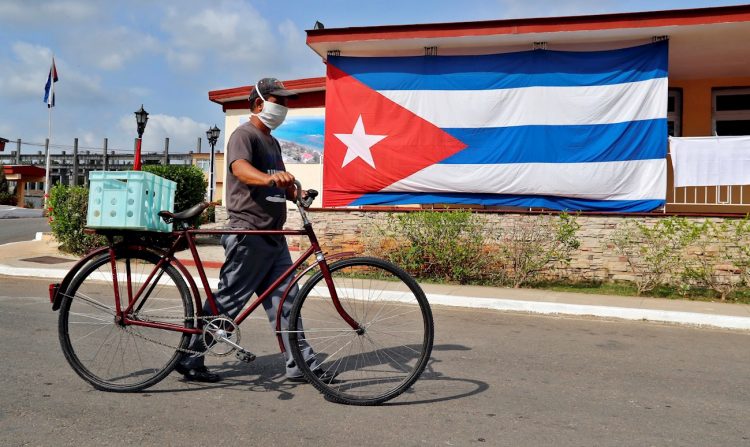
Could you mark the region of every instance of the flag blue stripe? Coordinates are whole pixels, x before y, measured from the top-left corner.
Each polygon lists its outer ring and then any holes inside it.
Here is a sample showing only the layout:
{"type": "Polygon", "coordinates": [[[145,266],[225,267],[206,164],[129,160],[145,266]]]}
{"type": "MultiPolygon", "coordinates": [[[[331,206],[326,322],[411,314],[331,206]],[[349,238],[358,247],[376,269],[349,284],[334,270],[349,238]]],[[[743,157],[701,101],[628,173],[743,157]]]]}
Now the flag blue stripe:
{"type": "Polygon", "coordinates": [[[468,146],[464,150],[440,162],[444,164],[495,164],[518,163],[574,163],[661,159],[666,158],[667,148],[667,119],[656,119],[603,125],[555,126],[523,126],[499,128],[459,129],[442,129],[468,146]]]}
{"type": "Polygon", "coordinates": [[[501,54],[473,56],[387,57],[357,57],[329,56],[328,62],[375,90],[479,90],[549,86],[586,86],[618,84],[667,77],[668,42],[664,41],[625,49],[587,52],[553,51],[543,50],[501,54]]]}
{"type": "Polygon", "coordinates": [[[45,88],[44,102],[48,104],[50,90],[51,86],[52,79],[51,78],[51,72],[49,76],[48,74],[48,78],[46,83],[45,88]]]}
{"type": "Polygon", "coordinates": [[[595,211],[618,212],[650,212],[665,205],[665,200],[601,201],[549,196],[534,196],[479,194],[468,194],[446,193],[441,194],[427,193],[370,193],[362,196],[348,205],[355,206],[378,205],[427,204],[434,204],[438,203],[470,205],[503,206],[525,208],[543,208],[562,211],[595,211]]]}

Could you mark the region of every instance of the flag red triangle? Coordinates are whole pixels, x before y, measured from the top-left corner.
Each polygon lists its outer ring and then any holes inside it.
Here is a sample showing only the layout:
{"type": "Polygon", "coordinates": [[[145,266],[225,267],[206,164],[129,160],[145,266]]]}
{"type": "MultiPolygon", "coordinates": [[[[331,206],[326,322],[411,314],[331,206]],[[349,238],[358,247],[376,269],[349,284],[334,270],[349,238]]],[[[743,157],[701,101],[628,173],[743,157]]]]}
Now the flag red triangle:
{"type": "Polygon", "coordinates": [[[347,206],[363,194],[376,192],[464,149],[466,145],[441,129],[387,98],[329,63],[326,86],[325,144],[324,153],[324,206],[347,206]],[[337,135],[348,135],[353,133],[360,117],[366,134],[385,136],[369,148],[374,168],[362,156],[351,159],[344,165],[349,148],[337,135]]]}

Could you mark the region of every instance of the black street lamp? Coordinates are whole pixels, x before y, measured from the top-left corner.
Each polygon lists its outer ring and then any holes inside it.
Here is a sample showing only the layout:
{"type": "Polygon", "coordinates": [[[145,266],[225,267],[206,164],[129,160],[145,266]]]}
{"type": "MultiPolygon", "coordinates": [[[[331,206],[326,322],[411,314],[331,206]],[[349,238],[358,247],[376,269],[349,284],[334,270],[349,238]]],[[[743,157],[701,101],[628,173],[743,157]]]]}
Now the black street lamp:
{"type": "Polygon", "coordinates": [[[215,152],[215,146],[217,142],[220,133],[220,129],[215,125],[207,131],[206,134],[208,141],[211,147],[210,159],[209,174],[209,202],[213,202],[214,187],[214,174],[215,152]]]}
{"type": "Polygon", "coordinates": [[[137,125],[137,129],[138,137],[136,141],[136,145],[134,161],[134,165],[133,169],[137,171],[141,170],[141,152],[142,136],[145,129],[149,114],[144,110],[143,106],[137,111],[135,113],[137,125]]]}

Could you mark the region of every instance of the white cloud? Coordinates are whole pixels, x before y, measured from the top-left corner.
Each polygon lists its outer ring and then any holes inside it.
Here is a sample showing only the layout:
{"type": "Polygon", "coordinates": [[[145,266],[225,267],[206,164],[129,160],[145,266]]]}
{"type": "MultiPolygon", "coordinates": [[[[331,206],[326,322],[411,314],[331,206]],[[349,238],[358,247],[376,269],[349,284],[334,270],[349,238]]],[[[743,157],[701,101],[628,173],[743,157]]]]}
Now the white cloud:
{"type": "Polygon", "coordinates": [[[3,138],[9,139],[8,135],[12,134],[11,133],[11,129],[12,129],[10,125],[2,123],[0,123],[0,137],[5,137],[3,138]]]}
{"type": "Polygon", "coordinates": [[[119,24],[125,22],[116,17],[117,8],[100,9],[99,3],[83,0],[27,0],[12,2],[0,2],[0,17],[3,17],[5,25],[15,26],[27,31],[32,28],[44,33],[52,46],[65,49],[70,56],[75,55],[76,62],[85,62],[90,66],[105,70],[119,70],[142,53],[160,50],[159,41],[146,32],[135,30],[119,24]]]}
{"type": "Polygon", "coordinates": [[[43,87],[51,65],[52,52],[48,48],[23,42],[16,42],[11,47],[15,60],[6,61],[0,65],[0,96],[18,99],[25,98],[35,95],[41,98],[43,94],[43,87]]]}
{"type": "MultiPolygon", "coordinates": [[[[152,152],[159,152],[163,151],[165,138],[170,138],[169,147],[170,152],[185,152],[196,149],[198,137],[205,138],[205,133],[211,125],[198,122],[189,117],[182,116],[178,117],[161,114],[153,114],[149,117],[143,137],[143,151],[152,152]]],[[[135,137],[135,123],[133,115],[129,114],[120,119],[119,126],[123,133],[135,137]]]]}
{"type": "Polygon", "coordinates": [[[4,25],[45,26],[50,22],[64,20],[68,22],[77,22],[94,18],[98,13],[98,5],[94,2],[82,0],[58,0],[54,1],[36,0],[26,0],[24,1],[9,1],[0,2],[0,15],[3,19],[4,25]]]}
{"type": "Polygon", "coordinates": [[[167,59],[170,65],[180,70],[196,71],[201,70],[206,73],[221,71],[221,79],[250,84],[260,77],[273,76],[284,79],[320,75],[324,74],[324,68],[316,63],[320,59],[305,45],[305,33],[289,19],[273,24],[257,11],[250,3],[231,0],[224,0],[207,5],[203,3],[190,3],[195,7],[168,8],[161,27],[168,36],[165,43],[167,59]]]}
{"type": "Polygon", "coordinates": [[[153,94],[152,90],[148,88],[142,87],[131,87],[127,89],[127,93],[129,97],[139,97],[144,98],[149,96],[153,94]]]}
{"type": "Polygon", "coordinates": [[[168,36],[167,49],[168,61],[179,68],[196,69],[205,64],[209,66],[218,63],[248,64],[257,63],[274,54],[277,47],[269,23],[248,3],[232,1],[225,1],[220,3],[204,4],[196,4],[196,8],[182,7],[178,8],[174,7],[168,8],[161,26],[168,36]]]}
{"type": "Polygon", "coordinates": [[[611,0],[571,0],[552,2],[545,0],[497,0],[502,12],[502,18],[522,18],[547,17],[577,15],[585,14],[587,15],[601,13],[616,10],[617,3],[611,0]]]}
{"type": "MultiPolygon", "coordinates": [[[[13,59],[7,60],[0,60],[0,98],[5,98],[20,102],[42,101],[44,93],[44,86],[47,79],[52,58],[52,52],[49,48],[24,42],[14,42],[12,46],[13,59]]],[[[60,81],[55,85],[56,99],[58,105],[63,98],[73,104],[88,104],[101,102],[106,100],[99,77],[85,75],[68,64],[66,60],[55,57],[56,65],[60,81]]]]}
{"type": "Polygon", "coordinates": [[[319,76],[325,75],[325,67],[321,62],[319,57],[305,44],[306,40],[306,36],[303,29],[294,24],[295,23],[288,19],[283,21],[277,26],[283,43],[283,51],[284,57],[279,59],[276,69],[279,77],[286,79],[319,76]]]}
{"type": "Polygon", "coordinates": [[[92,39],[82,39],[70,36],[70,48],[75,49],[76,53],[91,64],[104,70],[119,70],[142,54],[159,50],[160,45],[155,38],[147,34],[123,26],[119,27],[91,30],[91,34],[97,37],[92,39]]]}
{"type": "Polygon", "coordinates": [[[181,70],[195,71],[199,69],[204,61],[202,56],[198,52],[194,52],[186,50],[175,50],[170,48],[166,50],[167,60],[172,66],[181,70]]]}

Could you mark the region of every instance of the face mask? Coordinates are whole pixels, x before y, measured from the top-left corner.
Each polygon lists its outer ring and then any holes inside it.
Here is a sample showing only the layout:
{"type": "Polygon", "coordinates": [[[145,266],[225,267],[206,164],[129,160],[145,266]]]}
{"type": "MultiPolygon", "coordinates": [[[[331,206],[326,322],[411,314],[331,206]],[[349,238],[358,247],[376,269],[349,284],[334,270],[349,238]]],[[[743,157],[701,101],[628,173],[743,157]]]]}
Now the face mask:
{"type": "Polygon", "coordinates": [[[263,108],[260,113],[254,115],[267,127],[272,130],[276,128],[282,124],[288,112],[288,108],[268,101],[261,95],[257,83],[255,87],[259,96],[264,102],[263,108]]]}

